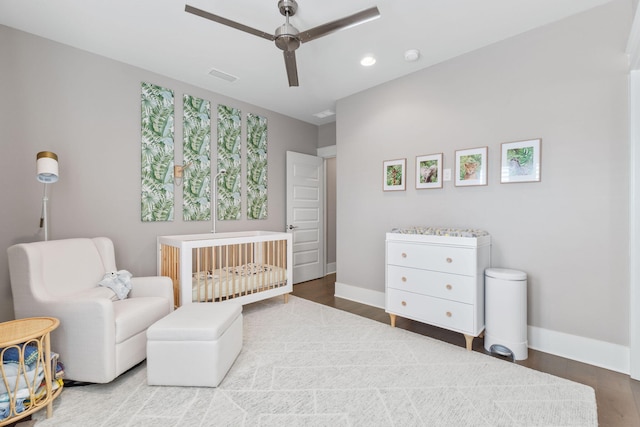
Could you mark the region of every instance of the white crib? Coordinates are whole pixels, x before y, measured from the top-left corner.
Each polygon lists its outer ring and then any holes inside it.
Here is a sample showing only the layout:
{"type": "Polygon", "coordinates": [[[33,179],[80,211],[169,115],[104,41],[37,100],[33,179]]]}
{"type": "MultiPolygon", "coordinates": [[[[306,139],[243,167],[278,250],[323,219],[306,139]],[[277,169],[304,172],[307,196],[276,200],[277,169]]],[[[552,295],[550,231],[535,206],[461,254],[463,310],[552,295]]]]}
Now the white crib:
{"type": "Polygon", "coordinates": [[[292,267],[292,234],[266,231],[249,231],[244,232],[186,235],[162,236],[157,237],[158,261],[158,274],[172,278],[174,285],[174,298],[176,307],[193,302],[219,302],[233,299],[241,304],[245,304],[284,294],[287,303],[287,296],[293,290],[292,267]]]}

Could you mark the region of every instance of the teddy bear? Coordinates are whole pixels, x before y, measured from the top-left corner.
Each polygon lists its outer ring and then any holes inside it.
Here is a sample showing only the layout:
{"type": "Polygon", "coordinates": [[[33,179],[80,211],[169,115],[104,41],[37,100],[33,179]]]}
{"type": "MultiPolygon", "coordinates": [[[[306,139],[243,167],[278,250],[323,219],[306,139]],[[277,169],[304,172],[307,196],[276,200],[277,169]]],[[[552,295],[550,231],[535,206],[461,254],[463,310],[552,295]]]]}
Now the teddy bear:
{"type": "Polygon", "coordinates": [[[104,275],[103,279],[98,283],[98,285],[107,287],[111,289],[117,296],[121,300],[126,299],[131,289],[131,280],[132,274],[125,270],[116,271],[108,272],[104,275]]]}

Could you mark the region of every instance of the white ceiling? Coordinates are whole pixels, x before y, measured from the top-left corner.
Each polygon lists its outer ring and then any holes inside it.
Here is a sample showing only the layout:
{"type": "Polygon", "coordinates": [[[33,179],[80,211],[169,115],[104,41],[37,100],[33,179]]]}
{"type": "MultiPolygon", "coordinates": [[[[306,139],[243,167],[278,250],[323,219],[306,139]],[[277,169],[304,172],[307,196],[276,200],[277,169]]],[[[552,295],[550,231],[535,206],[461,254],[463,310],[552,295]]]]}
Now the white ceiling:
{"type": "MultiPolygon", "coordinates": [[[[300,87],[288,87],[282,52],[272,42],[184,12],[185,0],[0,0],[0,24],[15,28],[167,76],[224,95],[318,125],[333,121],[334,117],[319,119],[312,115],[328,109],[335,110],[336,100],[518,34],[611,1],[604,0],[298,0],[299,8],[290,23],[302,31],[374,6],[379,8],[382,18],[302,44],[296,52],[300,87]],[[238,77],[233,83],[208,75],[213,68],[238,77]],[[421,57],[417,62],[406,62],[403,55],[407,49],[420,49],[421,57]],[[373,67],[365,68],[358,63],[364,54],[374,54],[378,61],[373,67]]],[[[285,21],[277,7],[277,0],[186,0],[188,4],[272,34],[285,21]]]]}

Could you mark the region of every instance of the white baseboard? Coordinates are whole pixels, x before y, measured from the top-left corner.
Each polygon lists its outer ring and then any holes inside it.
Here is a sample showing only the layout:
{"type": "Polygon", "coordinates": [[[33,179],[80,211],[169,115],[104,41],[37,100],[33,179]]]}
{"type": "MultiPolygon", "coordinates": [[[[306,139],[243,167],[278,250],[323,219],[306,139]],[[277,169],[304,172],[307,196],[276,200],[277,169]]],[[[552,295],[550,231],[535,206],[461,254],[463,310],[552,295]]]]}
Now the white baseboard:
{"type": "MultiPolygon", "coordinates": [[[[630,374],[630,351],[629,347],[541,328],[528,326],[528,346],[532,349],[611,370],[625,374],[630,374]]],[[[380,308],[385,308],[385,293],[336,282],[335,287],[335,296],[341,298],[380,308]]]]}
{"type": "Polygon", "coordinates": [[[385,305],[385,293],[345,284],[336,281],[335,286],[335,296],[341,298],[376,307],[384,309],[385,305]]]}
{"type": "Polygon", "coordinates": [[[528,340],[529,348],[533,349],[615,371],[626,374],[630,374],[630,351],[629,347],[560,332],[531,326],[528,326],[528,340]]]}
{"type": "Polygon", "coordinates": [[[325,267],[325,272],[326,275],[336,273],[336,262],[332,262],[334,263],[327,263],[325,267]]]}

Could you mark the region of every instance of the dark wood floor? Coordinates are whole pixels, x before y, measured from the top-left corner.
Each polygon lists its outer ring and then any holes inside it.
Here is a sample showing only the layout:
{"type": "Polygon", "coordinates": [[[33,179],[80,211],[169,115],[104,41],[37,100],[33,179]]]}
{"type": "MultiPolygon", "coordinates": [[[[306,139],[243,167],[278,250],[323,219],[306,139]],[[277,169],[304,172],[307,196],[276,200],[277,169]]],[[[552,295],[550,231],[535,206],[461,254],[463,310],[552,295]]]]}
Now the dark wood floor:
{"type": "MultiPolygon", "coordinates": [[[[521,365],[590,386],[595,390],[598,410],[599,426],[604,427],[640,427],[640,382],[633,380],[627,375],[530,349],[527,360],[515,362],[521,365]]],[[[382,309],[335,297],[335,273],[320,279],[294,285],[293,295],[389,324],[389,315],[382,309]]],[[[396,323],[397,327],[442,340],[465,348],[465,341],[463,335],[398,317],[396,323]]],[[[485,353],[482,338],[475,338],[472,350],[485,353]]]]}

